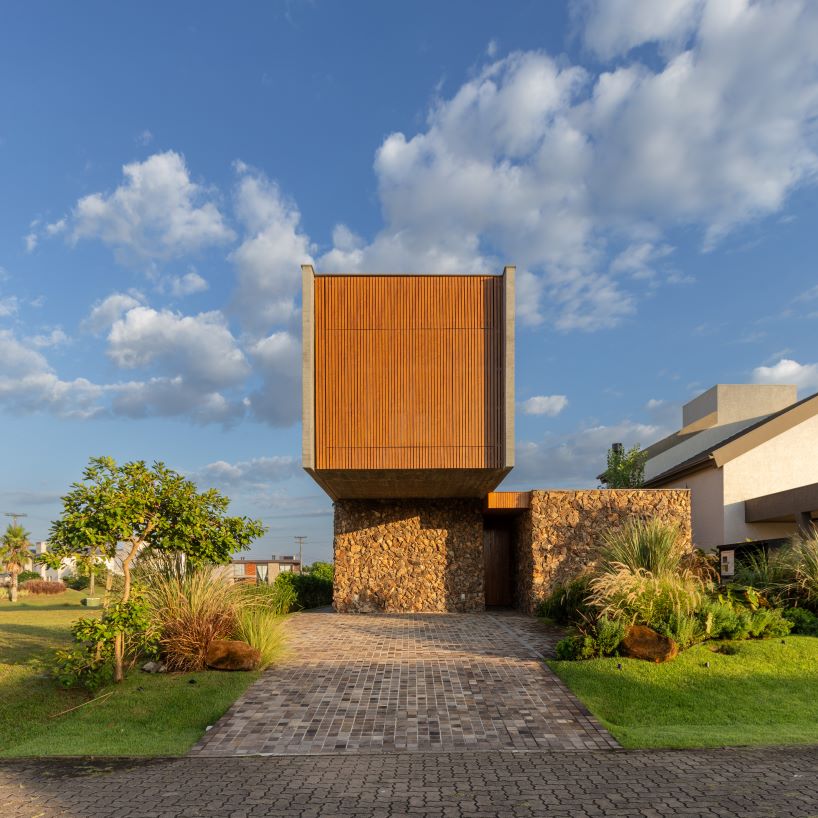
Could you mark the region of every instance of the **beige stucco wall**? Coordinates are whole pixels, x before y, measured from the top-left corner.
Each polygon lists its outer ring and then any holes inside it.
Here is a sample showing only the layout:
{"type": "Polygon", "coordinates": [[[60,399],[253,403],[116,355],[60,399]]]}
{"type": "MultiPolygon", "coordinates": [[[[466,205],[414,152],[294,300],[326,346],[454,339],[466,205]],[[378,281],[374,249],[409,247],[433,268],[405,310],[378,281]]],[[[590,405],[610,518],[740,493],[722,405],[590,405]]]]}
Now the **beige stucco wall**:
{"type": "Polygon", "coordinates": [[[740,542],[746,539],[763,539],[789,536],[795,529],[795,523],[744,523],[744,500],[818,482],[818,416],[814,416],[723,465],[724,504],[724,543],[740,542]]]}
{"type": "Polygon", "coordinates": [[[724,539],[725,534],[724,523],[724,500],[723,469],[710,468],[687,476],[667,484],[664,488],[686,489],[690,490],[690,497],[692,524],[692,538],[694,546],[708,551],[728,541],[724,539]]]}

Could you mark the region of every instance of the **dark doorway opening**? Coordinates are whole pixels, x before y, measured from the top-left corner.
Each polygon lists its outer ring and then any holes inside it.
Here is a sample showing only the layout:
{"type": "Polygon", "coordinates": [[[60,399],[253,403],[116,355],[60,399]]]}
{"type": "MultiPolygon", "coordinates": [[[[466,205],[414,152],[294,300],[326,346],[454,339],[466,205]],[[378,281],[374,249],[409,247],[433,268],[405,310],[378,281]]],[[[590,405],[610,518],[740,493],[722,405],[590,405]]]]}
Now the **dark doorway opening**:
{"type": "Polygon", "coordinates": [[[487,608],[502,607],[513,607],[515,603],[516,556],[514,528],[510,517],[488,517],[484,518],[484,585],[485,603],[487,608]]]}

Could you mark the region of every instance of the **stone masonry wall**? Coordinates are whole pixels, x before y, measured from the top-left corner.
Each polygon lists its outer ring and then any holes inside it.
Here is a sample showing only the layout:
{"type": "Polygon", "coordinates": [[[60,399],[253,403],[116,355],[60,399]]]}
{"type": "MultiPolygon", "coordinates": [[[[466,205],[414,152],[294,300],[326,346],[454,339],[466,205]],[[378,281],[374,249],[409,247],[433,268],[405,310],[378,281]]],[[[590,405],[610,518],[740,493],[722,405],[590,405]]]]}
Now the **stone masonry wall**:
{"type": "Polygon", "coordinates": [[[691,541],[690,495],[687,489],[662,490],[634,489],[600,489],[571,491],[531,491],[531,510],[523,513],[517,521],[517,603],[521,611],[531,614],[535,611],[538,602],[552,591],[556,585],[569,581],[593,565],[599,554],[600,536],[605,529],[620,525],[630,518],[657,518],[680,524],[688,542],[691,541]]]}
{"type": "Polygon", "coordinates": [[[334,528],[334,606],[340,612],[392,611],[407,612],[479,611],[484,609],[482,503],[478,500],[447,499],[437,500],[343,500],[335,503],[334,528]]]}

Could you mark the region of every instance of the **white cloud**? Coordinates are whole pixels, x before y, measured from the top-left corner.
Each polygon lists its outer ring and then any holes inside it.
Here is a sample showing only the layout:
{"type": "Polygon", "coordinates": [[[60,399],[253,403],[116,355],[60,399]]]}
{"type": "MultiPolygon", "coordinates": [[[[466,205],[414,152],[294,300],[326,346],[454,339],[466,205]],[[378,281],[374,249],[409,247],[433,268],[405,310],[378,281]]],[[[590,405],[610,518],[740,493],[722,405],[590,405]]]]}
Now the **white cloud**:
{"type": "Polygon", "coordinates": [[[0,298],[0,318],[13,316],[19,311],[19,299],[15,296],[8,296],[0,298]]]}
{"type": "Polygon", "coordinates": [[[534,396],[520,403],[520,407],[525,414],[534,415],[545,415],[553,417],[561,413],[568,406],[568,398],[564,395],[553,395],[549,396],[534,396]]]}
{"type": "Polygon", "coordinates": [[[300,377],[301,355],[301,344],[295,337],[286,331],[280,331],[258,341],[250,347],[249,351],[255,365],[255,370],[262,380],[261,387],[249,396],[249,403],[253,413],[257,418],[274,426],[284,426],[292,424],[299,418],[301,406],[301,381],[300,377]]]}
{"type": "MultiPolygon", "coordinates": [[[[818,179],[813,123],[818,115],[818,6],[786,0],[778,4],[714,1],[590,5],[585,38],[597,52],[616,56],[646,42],[658,42],[660,50],[643,64],[638,57],[595,74],[538,52],[514,53],[483,68],[449,98],[435,100],[425,129],[414,135],[391,133],[380,145],[374,163],[385,227],[370,240],[361,240],[348,225],[336,231],[333,247],[318,260],[324,271],[411,271],[466,272],[500,271],[504,262],[517,263],[526,297],[519,298],[521,323],[589,330],[615,325],[634,311],[639,292],[673,249],[666,236],[681,225],[699,229],[706,249],[740,225],[779,211],[794,187],[818,179]]],[[[660,283],[689,283],[684,271],[672,270],[660,283]]]]}
{"type": "Polygon", "coordinates": [[[214,311],[187,317],[168,310],[159,311],[146,306],[134,306],[114,322],[109,333],[107,354],[119,367],[127,369],[152,366],[171,376],[183,375],[186,381],[206,387],[219,388],[236,385],[244,381],[251,371],[249,365],[220,312],[214,311]]]}
{"type": "Polygon", "coordinates": [[[145,129],[134,139],[137,143],[143,146],[147,146],[153,141],[154,137],[153,133],[149,129],[145,129]]]}
{"type": "Polygon", "coordinates": [[[79,199],[70,218],[72,240],[95,238],[113,247],[121,261],[166,260],[230,241],[235,238],[214,201],[208,200],[208,191],[191,179],[183,157],[175,151],[153,154],[143,162],[133,162],[123,166],[124,181],[112,194],[94,193],[79,199]]]}
{"type": "Polygon", "coordinates": [[[650,42],[672,43],[678,45],[693,32],[703,6],[703,0],[603,0],[595,0],[581,4],[589,17],[584,32],[584,41],[591,50],[604,59],[609,59],[617,55],[626,53],[637,46],[650,42]]]}
{"type": "Polygon", "coordinates": [[[507,481],[510,485],[518,485],[530,488],[566,487],[591,487],[599,484],[595,477],[605,469],[607,451],[612,443],[621,442],[627,447],[638,444],[645,447],[669,433],[669,429],[657,425],[637,423],[628,420],[612,425],[597,425],[579,429],[573,433],[559,436],[549,435],[540,442],[524,442],[516,447],[517,465],[507,481]]]}
{"type": "Polygon", "coordinates": [[[783,358],[775,364],[770,366],[760,366],[755,368],[752,373],[754,382],[762,384],[795,384],[800,390],[807,391],[818,390],[818,364],[803,364],[791,359],[783,358]]]}
{"type": "Polygon", "coordinates": [[[300,464],[297,458],[290,456],[273,456],[256,458],[246,461],[231,463],[221,460],[211,463],[200,469],[196,476],[198,480],[208,483],[235,486],[241,485],[259,488],[273,482],[282,481],[301,473],[300,464]]]}
{"type": "Polygon", "coordinates": [[[194,271],[191,271],[181,276],[171,277],[168,281],[167,285],[171,294],[175,297],[183,297],[205,291],[209,288],[209,284],[204,278],[194,271]]]}
{"type": "Polygon", "coordinates": [[[70,340],[69,336],[60,328],[55,328],[47,333],[43,333],[32,336],[27,339],[28,343],[37,349],[56,347],[67,344],[70,340]]]}
{"type": "Polygon", "coordinates": [[[300,214],[295,204],[285,198],[276,184],[260,173],[239,162],[236,166],[239,178],[235,196],[236,213],[244,228],[244,236],[241,245],[232,252],[230,257],[235,266],[237,274],[237,287],[234,299],[234,307],[244,326],[255,335],[268,333],[272,327],[290,322],[297,313],[296,301],[300,290],[301,277],[300,264],[312,262],[309,238],[300,229],[300,214]]]}
{"type": "Polygon", "coordinates": [[[106,331],[127,311],[144,303],[143,295],[135,290],[129,293],[114,293],[93,305],[89,315],[83,322],[83,328],[95,333],[106,331]]]}

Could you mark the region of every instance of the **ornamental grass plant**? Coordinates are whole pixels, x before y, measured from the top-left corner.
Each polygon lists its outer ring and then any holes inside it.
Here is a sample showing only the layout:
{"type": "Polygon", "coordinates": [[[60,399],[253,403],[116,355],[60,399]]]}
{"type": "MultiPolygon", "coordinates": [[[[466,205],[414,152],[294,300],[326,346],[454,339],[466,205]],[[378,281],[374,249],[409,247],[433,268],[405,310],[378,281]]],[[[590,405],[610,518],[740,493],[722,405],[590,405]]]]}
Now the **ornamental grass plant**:
{"type": "Polygon", "coordinates": [[[215,576],[207,568],[188,573],[186,576],[158,575],[146,586],[145,596],[153,625],[157,629],[160,650],[170,671],[198,671],[205,669],[208,646],[212,640],[229,638],[237,631],[240,615],[240,597],[236,587],[215,576]]]}
{"type": "Polygon", "coordinates": [[[610,529],[601,536],[603,544],[600,571],[619,573],[623,567],[635,571],[643,571],[660,576],[678,571],[683,559],[690,554],[690,549],[687,545],[681,528],[677,525],[664,522],[658,519],[632,519],[620,527],[610,529]]]}

